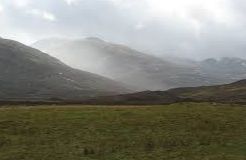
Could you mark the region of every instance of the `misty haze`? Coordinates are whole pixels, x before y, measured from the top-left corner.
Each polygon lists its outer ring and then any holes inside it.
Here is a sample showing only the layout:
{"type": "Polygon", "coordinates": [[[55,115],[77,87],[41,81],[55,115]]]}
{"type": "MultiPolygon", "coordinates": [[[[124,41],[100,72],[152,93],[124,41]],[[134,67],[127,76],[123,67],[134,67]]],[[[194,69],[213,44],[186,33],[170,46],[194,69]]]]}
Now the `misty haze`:
{"type": "Polygon", "coordinates": [[[246,40],[246,3],[242,0],[44,0],[40,1],[30,0],[0,0],[0,160],[117,160],[175,160],[179,159],[190,160],[241,160],[246,159],[246,40]]]}

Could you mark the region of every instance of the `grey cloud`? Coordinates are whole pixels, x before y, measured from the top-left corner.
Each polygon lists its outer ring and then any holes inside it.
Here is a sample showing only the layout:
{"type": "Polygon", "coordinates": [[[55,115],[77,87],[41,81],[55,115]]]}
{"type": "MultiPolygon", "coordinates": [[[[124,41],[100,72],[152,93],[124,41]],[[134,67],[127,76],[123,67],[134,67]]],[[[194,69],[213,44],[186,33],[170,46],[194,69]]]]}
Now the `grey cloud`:
{"type": "Polygon", "coordinates": [[[180,17],[173,15],[151,15],[147,0],[141,1],[99,0],[79,0],[75,3],[68,4],[65,0],[51,0],[33,1],[29,0],[29,4],[17,8],[14,1],[3,0],[0,4],[4,7],[4,14],[0,16],[0,23],[2,27],[0,36],[10,37],[28,43],[32,42],[39,39],[51,37],[61,37],[76,38],[88,36],[96,36],[112,42],[125,44],[142,51],[159,55],[173,55],[199,59],[202,58],[228,56],[236,56],[246,58],[245,49],[246,30],[245,27],[246,3],[242,0],[221,0],[226,3],[225,7],[226,16],[224,19],[216,16],[211,10],[204,9],[200,6],[187,9],[186,17],[180,17]],[[34,9],[49,13],[55,16],[55,21],[49,21],[39,17],[27,13],[34,9]]]}

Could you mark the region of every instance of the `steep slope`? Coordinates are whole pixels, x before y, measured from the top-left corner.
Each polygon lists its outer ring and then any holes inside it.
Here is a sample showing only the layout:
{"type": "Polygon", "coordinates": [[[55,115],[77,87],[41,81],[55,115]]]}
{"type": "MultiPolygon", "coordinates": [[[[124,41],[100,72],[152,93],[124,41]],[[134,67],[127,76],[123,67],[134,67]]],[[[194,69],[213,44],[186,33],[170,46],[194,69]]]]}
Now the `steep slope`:
{"type": "Polygon", "coordinates": [[[78,68],[105,76],[125,83],[132,86],[136,86],[140,90],[165,90],[170,88],[181,87],[195,86],[216,84],[223,83],[218,77],[212,77],[202,74],[198,69],[188,65],[180,65],[163,60],[159,58],[142,53],[122,45],[114,44],[104,41],[100,39],[91,37],[81,40],[68,41],[70,40],[53,39],[43,40],[36,43],[33,46],[49,53],[56,57],[61,59],[69,65],[78,68]]]}
{"type": "Polygon", "coordinates": [[[122,93],[127,93],[129,90],[124,87],[124,85],[103,77],[69,67],[58,60],[46,54],[17,42],[11,40],[1,39],[0,40],[0,100],[13,101],[13,100],[20,101],[36,101],[59,100],[79,100],[90,97],[102,95],[110,95],[122,93]]]}
{"type": "Polygon", "coordinates": [[[188,101],[193,102],[207,102],[230,103],[239,103],[246,104],[246,80],[242,80],[237,82],[229,84],[223,85],[213,86],[201,87],[181,88],[173,89],[166,91],[148,91],[130,94],[121,95],[105,97],[101,97],[87,100],[83,103],[92,104],[147,104],[167,104],[179,102],[184,102],[188,101]]]}

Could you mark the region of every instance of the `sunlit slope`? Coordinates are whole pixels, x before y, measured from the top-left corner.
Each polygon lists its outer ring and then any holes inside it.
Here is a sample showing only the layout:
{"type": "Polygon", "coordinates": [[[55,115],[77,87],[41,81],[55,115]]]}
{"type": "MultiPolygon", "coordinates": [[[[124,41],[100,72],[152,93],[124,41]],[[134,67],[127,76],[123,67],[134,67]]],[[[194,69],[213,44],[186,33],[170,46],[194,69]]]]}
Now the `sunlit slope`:
{"type": "Polygon", "coordinates": [[[237,82],[225,85],[214,86],[202,87],[187,88],[183,88],[171,90],[170,89],[169,93],[176,95],[181,98],[187,98],[192,100],[203,101],[225,102],[232,103],[246,103],[246,80],[242,80],[237,82]]]}

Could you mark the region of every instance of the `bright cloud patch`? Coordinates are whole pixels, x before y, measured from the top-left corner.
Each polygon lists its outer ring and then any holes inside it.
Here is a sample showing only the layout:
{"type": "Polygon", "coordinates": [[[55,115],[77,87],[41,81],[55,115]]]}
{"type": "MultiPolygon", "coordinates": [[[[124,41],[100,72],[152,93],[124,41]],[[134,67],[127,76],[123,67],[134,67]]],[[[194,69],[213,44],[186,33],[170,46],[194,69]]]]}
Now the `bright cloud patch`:
{"type": "Polygon", "coordinates": [[[56,18],[53,14],[46,12],[41,13],[43,14],[43,18],[51,21],[55,21],[56,19],[56,18]]]}
{"type": "Polygon", "coordinates": [[[32,2],[29,0],[13,0],[12,4],[15,5],[15,6],[21,8],[26,7],[32,2]]]}
{"type": "Polygon", "coordinates": [[[229,15],[227,14],[231,13],[226,6],[227,4],[225,0],[146,0],[149,6],[153,13],[159,16],[166,16],[166,15],[175,17],[176,16],[183,18],[185,18],[192,19],[194,15],[190,15],[193,10],[203,12],[201,11],[206,12],[213,15],[215,19],[222,20],[228,20],[229,15]]]}
{"type": "Polygon", "coordinates": [[[0,3],[0,15],[3,11],[3,7],[0,3]]]}
{"type": "Polygon", "coordinates": [[[77,1],[79,0],[63,0],[69,5],[70,5],[76,2],[77,1]]]}
{"type": "Polygon", "coordinates": [[[33,9],[29,11],[26,12],[29,14],[31,14],[35,16],[40,17],[46,20],[51,21],[55,21],[56,19],[55,15],[53,15],[53,14],[46,11],[44,11],[37,9],[33,9]]]}

